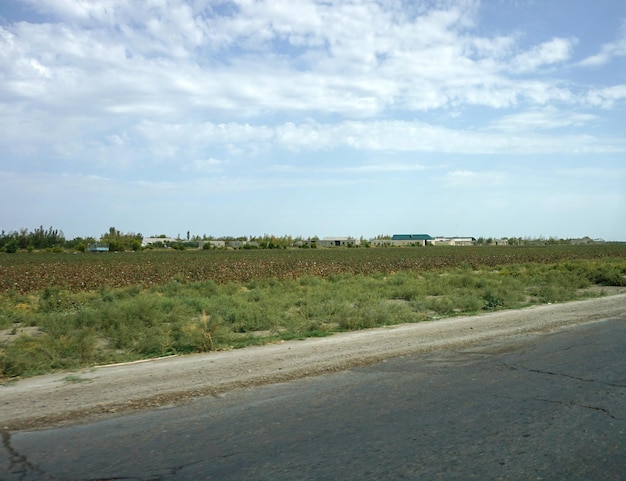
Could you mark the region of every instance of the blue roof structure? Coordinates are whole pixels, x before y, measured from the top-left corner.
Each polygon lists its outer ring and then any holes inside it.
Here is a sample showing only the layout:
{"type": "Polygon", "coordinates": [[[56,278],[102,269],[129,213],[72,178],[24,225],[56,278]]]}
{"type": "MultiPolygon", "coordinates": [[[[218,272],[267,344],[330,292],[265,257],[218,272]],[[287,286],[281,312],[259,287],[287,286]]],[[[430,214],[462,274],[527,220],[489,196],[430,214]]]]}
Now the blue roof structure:
{"type": "Polygon", "coordinates": [[[411,241],[421,241],[430,240],[434,239],[429,235],[425,234],[395,234],[392,236],[392,240],[411,241]]]}

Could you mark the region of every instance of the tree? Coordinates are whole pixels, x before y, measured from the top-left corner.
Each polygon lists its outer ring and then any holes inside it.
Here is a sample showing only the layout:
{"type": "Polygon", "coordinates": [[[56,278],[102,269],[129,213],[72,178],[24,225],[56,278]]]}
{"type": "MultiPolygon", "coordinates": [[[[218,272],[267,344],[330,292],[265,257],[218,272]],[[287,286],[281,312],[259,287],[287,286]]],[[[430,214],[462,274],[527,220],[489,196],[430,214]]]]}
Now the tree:
{"type": "Polygon", "coordinates": [[[17,240],[16,239],[12,239],[6,244],[5,248],[7,253],[15,253],[18,251],[19,245],[17,240]]]}
{"type": "Polygon", "coordinates": [[[47,231],[41,226],[30,233],[26,235],[28,245],[32,245],[34,248],[38,249],[53,248],[64,244],[65,240],[63,232],[57,229],[50,227],[47,231]]]}
{"type": "Polygon", "coordinates": [[[109,244],[109,250],[111,251],[138,250],[141,248],[143,238],[142,234],[128,233],[125,234],[110,226],[109,232],[102,235],[100,241],[109,244]]]}

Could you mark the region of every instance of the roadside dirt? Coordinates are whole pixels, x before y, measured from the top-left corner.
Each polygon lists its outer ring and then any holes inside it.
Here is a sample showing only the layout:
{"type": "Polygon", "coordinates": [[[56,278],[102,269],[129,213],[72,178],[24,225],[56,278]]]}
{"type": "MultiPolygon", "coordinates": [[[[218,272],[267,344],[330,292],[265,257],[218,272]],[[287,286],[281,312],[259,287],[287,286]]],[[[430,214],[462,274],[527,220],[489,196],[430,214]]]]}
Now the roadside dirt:
{"type": "Polygon", "coordinates": [[[133,410],[162,408],[194,397],[212,395],[219,396],[238,388],[278,382],[347,369],[356,366],[374,363],[388,358],[440,349],[464,349],[475,345],[506,339],[511,343],[523,343],[533,336],[579,324],[626,315],[626,290],[622,289],[612,296],[568,303],[537,306],[515,311],[502,311],[470,317],[461,317],[339,334],[329,337],[286,342],[237,350],[168,358],[125,364],[96,367],[79,371],[60,373],[21,380],[0,386],[0,430],[36,429],[120,415],[133,410]]]}

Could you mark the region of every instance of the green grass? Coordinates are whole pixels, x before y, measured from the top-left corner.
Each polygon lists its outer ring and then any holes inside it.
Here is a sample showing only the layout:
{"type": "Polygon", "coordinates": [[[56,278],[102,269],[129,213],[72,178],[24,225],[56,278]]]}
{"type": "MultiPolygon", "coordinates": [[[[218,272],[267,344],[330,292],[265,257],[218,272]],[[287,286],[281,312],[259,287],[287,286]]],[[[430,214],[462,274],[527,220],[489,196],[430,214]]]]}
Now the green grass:
{"type": "Polygon", "coordinates": [[[282,340],[330,335],[335,332],[430,320],[445,317],[521,307],[540,303],[559,302],[602,294],[586,288],[593,286],[626,286],[626,260],[621,258],[567,260],[555,263],[530,262],[505,264],[497,266],[468,266],[422,270],[407,269],[396,272],[361,274],[339,272],[325,277],[305,275],[291,279],[270,277],[249,279],[245,281],[217,283],[211,279],[191,282],[179,277],[168,282],[151,286],[137,285],[121,288],[100,288],[89,291],[72,291],[56,285],[25,295],[10,290],[0,294],[0,329],[7,333],[0,342],[0,378],[4,380],[59,370],[71,370],[103,363],[124,361],[175,354],[193,353],[255,345],[282,340]],[[19,335],[19,329],[28,326],[38,329],[29,335],[19,335]]]}

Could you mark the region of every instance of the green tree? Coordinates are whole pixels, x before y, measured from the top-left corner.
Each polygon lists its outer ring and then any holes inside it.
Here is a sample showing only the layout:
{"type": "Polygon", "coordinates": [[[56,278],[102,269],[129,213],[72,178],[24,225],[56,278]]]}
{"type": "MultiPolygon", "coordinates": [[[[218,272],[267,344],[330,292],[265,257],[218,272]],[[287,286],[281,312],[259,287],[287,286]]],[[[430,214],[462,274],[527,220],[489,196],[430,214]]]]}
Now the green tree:
{"type": "Polygon", "coordinates": [[[19,244],[17,240],[18,239],[12,239],[6,244],[5,248],[7,253],[15,253],[17,252],[19,248],[19,244]]]}
{"type": "Polygon", "coordinates": [[[41,226],[26,235],[30,243],[34,248],[39,249],[52,248],[56,246],[62,246],[65,242],[65,238],[63,232],[52,227],[46,230],[41,226]]]}
{"type": "Polygon", "coordinates": [[[143,239],[142,234],[128,233],[125,234],[118,230],[114,227],[110,227],[108,233],[102,234],[100,241],[104,243],[108,243],[110,251],[140,250],[143,239]]]}

